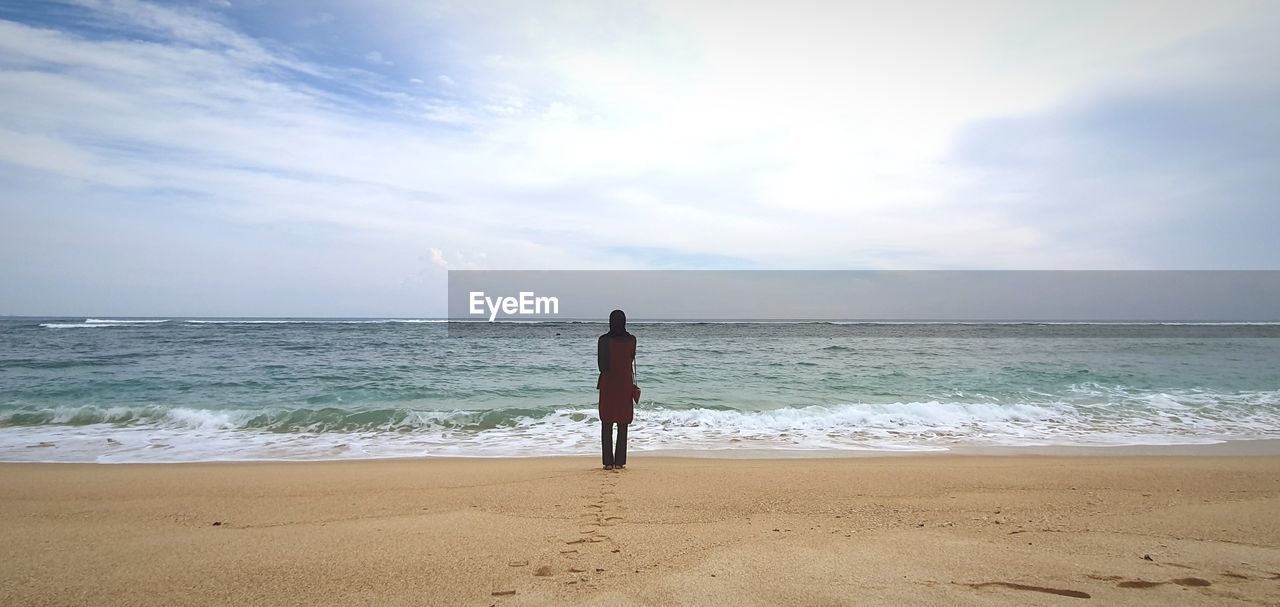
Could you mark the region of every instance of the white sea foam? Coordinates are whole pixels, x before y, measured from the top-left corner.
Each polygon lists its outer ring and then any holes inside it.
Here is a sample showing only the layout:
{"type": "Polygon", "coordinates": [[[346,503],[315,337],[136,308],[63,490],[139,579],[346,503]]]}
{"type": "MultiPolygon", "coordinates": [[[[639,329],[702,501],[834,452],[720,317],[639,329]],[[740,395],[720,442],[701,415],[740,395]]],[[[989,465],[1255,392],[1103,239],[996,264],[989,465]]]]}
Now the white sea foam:
{"type": "Polygon", "coordinates": [[[88,318],[83,322],[90,324],[138,324],[161,323],[169,322],[169,319],[106,319],[88,318]]]}
{"type": "MultiPolygon", "coordinates": [[[[1096,325],[1119,326],[1274,326],[1280,325],[1277,321],[1209,321],[1165,322],[1145,321],[1123,322],[1071,321],[905,321],[821,320],[631,320],[632,324],[640,325],[653,324],[813,324],[844,325],[909,325],[1042,326],[1071,325],[1092,326],[1096,325]]],[[[207,325],[345,324],[432,323],[486,323],[488,321],[436,319],[189,319],[180,321],[188,324],[207,325]]],[[[58,329],[69,328],[93,328],[155,324],[172,322],[172,319],[107,319],[89,318],[79,323],[41,323],[41,327],[58,329]]],[[[523,319],[519,320],[499,319],[495,324],[604,324],[604,321],[555,319],[523,319]]]]}
{"type": "MultiPolygon", "coordinates": [[[[378,324],[401,323],[409,324],[420,323],[444,323],[450,321],[437,319],[349,319],[331,320],[309,319],[191,319],[180,321],[188,324],[201,325],[284,324],[378,324]]],[[[41,323],[40,326],[48,328],[73,328],[116,327],[158,324],[172,322],[168,319],[148,319],[144,320],[122,319],[95,319],[91,318],[79,323],[41,323]]]]}
{"type": "Polygon", "coordinates": [[[41,323],[40,326],[46,328],[58,329],[77,328],[91,328],[122,327],[157,324],[170,322],[168,319],[107,319],[87,318],[83,322],[75,323],[41,323]]]}
{"type": "MultiPolygon", "coordinates": [[[[1018,403],[968,403],[936,401],[795,407],[758,411],[641,406],[629,432],[634,450],[708,450],[940,451],[962,446],[1099,446],[1215,443],[1228,440],[1280,438],[1280,393],[1272,391],[1224,395],[1204,392],[1131,394],[1087,385],[1078,387],[1079,399],[1018,403]]],[[[73,407],[0,413],[0,461],[176,461],[401,457],[429,455],[502,456],[591,454],[598,448],[598,425],[594,406],[567,406],[534,411],[414,410],[338,411],[169,408],[154,407],[73,407]],[[25,423],[13,417],[19,413],[28,416],[25,423]],[[42,416],[39,423],[31,423],[31,415],[42,416]]]]}
{"type": "Polygon", "coordinates": [[[450,321],[439,319],[336,319],[332,320],[320,319],[192,319],[183,321],[190,324],[209,324],[213,325],[234,324],[378,324],[401,323],[411,324],[418,323],[444,323],[450,321]]]}
{"type": "Polygon", "coordinates": [[[135,326],[142,326],[142,323],[41,323],[40,326],[46,328],[58,329],[79,328],[113,328],[135,326]]]}
{"type": "MultiPolygon", "coordinates": [[[[1221,326],[1271,326],[1280,325],[1280,321],[1105,321],[1091,320],[1067,321],[1001,320],[797,320],[783,319],[761,320],[660,320],[628,319],[629,324],[818,324],[841,325],[923,325],[998,326],[1054,326],[1058,325],[1075,326],[1221,326]]],[[[607,321],[598,320],[572,321],[607,325],[607,321]]],[[[560,320],[530,320],[525,322],[567,322],[560,320]]]]}

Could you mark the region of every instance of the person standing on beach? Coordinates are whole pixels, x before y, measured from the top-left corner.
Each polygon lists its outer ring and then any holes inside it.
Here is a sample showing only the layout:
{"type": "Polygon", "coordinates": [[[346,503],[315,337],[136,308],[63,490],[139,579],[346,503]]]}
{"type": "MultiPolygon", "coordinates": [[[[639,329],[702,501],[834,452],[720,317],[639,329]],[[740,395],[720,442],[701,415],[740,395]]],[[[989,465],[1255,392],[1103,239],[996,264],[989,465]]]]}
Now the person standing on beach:
{"type": "Polygon", "coordinates": [[[600,372],[597,383],[599,416],[602,423],[602,459],[605,470],[624,469],[626,462],[627,425],[632,422],[634,414],[633,403],[638,397],[638,390],[634,383],[634,365],[637,339],[626,330],[626,316],[622,310],[612,310],[609,319],[609,331],[598,338],[598,367],[600,372]],[[615,423],[619,427],[616,449],[613,444],[613,427],[615,423]]]}

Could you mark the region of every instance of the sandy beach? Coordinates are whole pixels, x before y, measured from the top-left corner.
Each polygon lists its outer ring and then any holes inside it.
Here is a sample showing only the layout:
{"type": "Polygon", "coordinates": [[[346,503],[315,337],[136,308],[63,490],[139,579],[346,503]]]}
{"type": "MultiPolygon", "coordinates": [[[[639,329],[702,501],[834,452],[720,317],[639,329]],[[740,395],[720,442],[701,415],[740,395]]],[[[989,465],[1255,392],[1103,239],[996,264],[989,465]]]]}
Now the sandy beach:
{"type": "Polygon", "coordinates": [[[603,472],[588,458],[407,460],[299,463],[228,463],[148,465],[0,464],[0,603],[9,605],[204,604],[623,605],[1082,604],[1280,604],[1280,456],[963,456],[949,455],[874,458],[738,460],[638,457],[622,472],[603,472]]]}

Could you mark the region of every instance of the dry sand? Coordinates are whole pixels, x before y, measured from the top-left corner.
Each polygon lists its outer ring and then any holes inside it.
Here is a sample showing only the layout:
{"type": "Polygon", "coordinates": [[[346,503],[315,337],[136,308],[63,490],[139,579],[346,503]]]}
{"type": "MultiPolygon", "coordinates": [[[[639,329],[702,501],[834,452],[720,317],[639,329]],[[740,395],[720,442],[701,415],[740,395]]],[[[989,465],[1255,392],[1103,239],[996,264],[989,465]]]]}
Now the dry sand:
{"type": "Polygon", "coordinates": [[[729,460],[640,457],[623,472],[603,472],[588,458],[157,465],[0,464],[0,605],[347,604],[843,605],[1280,604],[1280,457],[1157,456],[1153,457],[943,456],[794,460],[729,460]]]}

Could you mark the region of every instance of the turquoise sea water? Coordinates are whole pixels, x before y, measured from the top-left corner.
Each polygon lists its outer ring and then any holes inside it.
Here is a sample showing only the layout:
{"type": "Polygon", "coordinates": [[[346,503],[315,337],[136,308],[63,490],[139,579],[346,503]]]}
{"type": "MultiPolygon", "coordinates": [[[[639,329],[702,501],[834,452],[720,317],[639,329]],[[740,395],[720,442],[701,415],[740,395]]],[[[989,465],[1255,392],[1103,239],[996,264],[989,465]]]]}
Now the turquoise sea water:
{"type": "MultiPolygon", "coordinates": [[[[434,455],[505,456],[596,453],[599,436],[595,410],[595,337],[606,328],[600,323],[474,324],[454,333],[442,322],[403,320],[249,320],[0,318],[0,460],[105,462],[352,458],[434,455]]],[[[632,323],[639,342],[638,377],[644,393],[630,437],[634,450],[940,450],[963,446],[1026,445],[1128,445],[1206,443],[1237,439],[1280,438],[1280,325],[1004,323],[669,323],[632,323]]]]}

